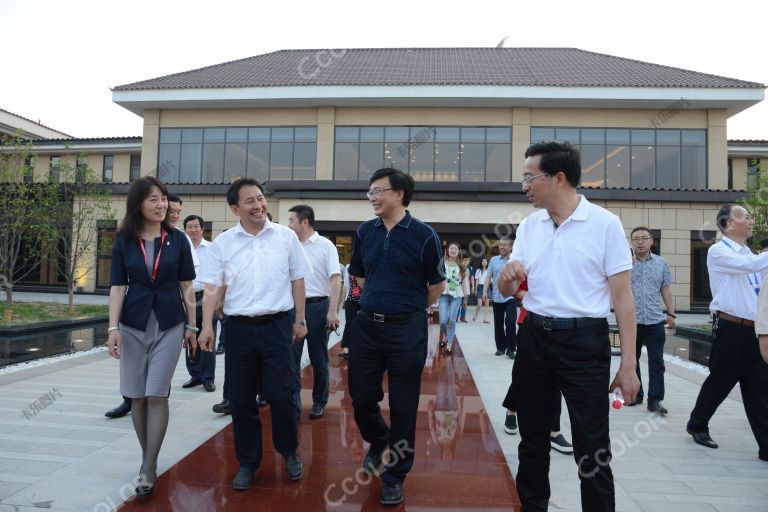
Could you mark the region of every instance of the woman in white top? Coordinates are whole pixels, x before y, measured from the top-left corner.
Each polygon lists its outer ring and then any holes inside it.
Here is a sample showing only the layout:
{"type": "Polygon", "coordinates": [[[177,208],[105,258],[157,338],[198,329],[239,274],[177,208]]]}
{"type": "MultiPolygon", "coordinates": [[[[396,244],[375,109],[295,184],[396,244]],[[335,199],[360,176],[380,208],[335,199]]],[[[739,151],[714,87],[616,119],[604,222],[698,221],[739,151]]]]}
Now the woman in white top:
{"type": "Polygon", "coordinates": [[[456,328],[456,319],[464,296],[468,293],[466,273],[459,259],[461,249],[458,243],[450,242],[447,248],[447,256],[444,261],[444,269],[447,282],[445,292],[441,295],[439,303],[439,313],[441,333],[445,335],[445,339],[440,344],[448,355],[452,353],[452,346],[456,328]]]}
{"type": "Polygon", "coordinates": [[[481,264],[481,268],[477,269],[475,276],[474,292],[477,298],[477,308],[472,322],[476,321],[481,308],[483,308],[483,323],[489,323],[487,316],[491,294],[487,294],[488,299],[483,297],[483,283],[484,283],[488,273],[487,266],[488,268],[488,260],[484,257],[481,264]]]}

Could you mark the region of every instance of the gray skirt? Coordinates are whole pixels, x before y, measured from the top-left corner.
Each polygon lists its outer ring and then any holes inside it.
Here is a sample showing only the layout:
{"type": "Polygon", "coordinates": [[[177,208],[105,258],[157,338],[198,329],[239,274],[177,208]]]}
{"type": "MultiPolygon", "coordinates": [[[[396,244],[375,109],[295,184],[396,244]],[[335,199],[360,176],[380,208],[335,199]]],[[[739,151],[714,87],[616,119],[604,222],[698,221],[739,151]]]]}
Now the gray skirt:
{"type": "Polygon", "coordinates": [[[154,311],[151,311],[145,332],[120,323],[119,328],[122,338],[122,346],[120,358],[120,389],[122,395],[129,398],[160,397],[168,397],[170,392],[170,385],[181,351],[184,332],[184,321],[165,331],[160,330],[154,311]]]}

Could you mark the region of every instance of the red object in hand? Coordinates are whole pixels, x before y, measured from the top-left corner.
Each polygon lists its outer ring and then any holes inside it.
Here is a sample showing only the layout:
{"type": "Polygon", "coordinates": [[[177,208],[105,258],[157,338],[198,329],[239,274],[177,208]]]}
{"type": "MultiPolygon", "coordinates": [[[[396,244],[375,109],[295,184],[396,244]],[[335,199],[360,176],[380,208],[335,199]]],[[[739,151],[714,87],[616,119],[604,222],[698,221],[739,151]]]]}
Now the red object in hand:
{"type": "Polygon", "coordinates": [[[621,408],[622,406],[622,402],[619,400],[614,400],[612,404],[612,407],[617,410],[621,408]]]}

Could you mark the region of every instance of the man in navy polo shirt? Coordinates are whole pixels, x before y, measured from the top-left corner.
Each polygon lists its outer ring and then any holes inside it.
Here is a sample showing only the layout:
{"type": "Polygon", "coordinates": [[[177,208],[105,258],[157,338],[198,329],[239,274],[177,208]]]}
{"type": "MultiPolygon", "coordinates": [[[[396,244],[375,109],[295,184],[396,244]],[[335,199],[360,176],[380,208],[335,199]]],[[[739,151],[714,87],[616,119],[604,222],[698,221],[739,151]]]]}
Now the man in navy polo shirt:
{"type": "Polygon", "coordinates": [[[357,231],[349,271],[363,288],[360,300],[361,309],[352,327],[351,337],[354,341],[349,354],[350,392],[352,396],[355,420],[363,437],[371,446],[363,464],[363,468],[373,473],[379,471],[385,449],[390,448],[389,460],[382,470],[381,504],[395,505],[403,501],[402,484],[414,461],[415,434],[421,379],[427,351],[427,307],[435,302],[445,289],[445,278],[442,274],[441,243],[435,231],[428,225],[412,217],[406,209],[410,202],[415,185],[412,177],[397,169],[383,168],[373,173],[367,195],[377,217],[360,225],[357,231]],[[379,403],[383,398],[382,378],[387,371],[391,427],[386,425],[381,415],[379,403]]]}

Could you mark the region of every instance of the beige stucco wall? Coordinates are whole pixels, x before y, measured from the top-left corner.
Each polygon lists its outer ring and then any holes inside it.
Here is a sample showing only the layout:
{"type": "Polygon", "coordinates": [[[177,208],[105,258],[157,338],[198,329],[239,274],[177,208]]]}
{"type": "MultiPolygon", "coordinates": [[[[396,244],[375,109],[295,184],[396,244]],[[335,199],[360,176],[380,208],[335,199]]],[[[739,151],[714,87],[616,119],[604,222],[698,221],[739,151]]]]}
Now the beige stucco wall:
{"type": "Polygon", "coordinates": [[[159,145],[160,110],[144,110],[144,126],[142,140],[141,176],[152,175],[156,175],[159,145]]]}
{"type": "Polygon", "coordinates": [[[727,189],[728,172],[727,158],[727,129],[726,125],[727,119],[727,114],[725,110],[713,110],[707,111],[707,145],[708,189],[727,189]]]}
{"type": "Polygon", "coordinates": [[[734,190],[741,190],[746,189],[747,186],[748,158],[732,158],[731,162],[733,185],[734,190]]]}

